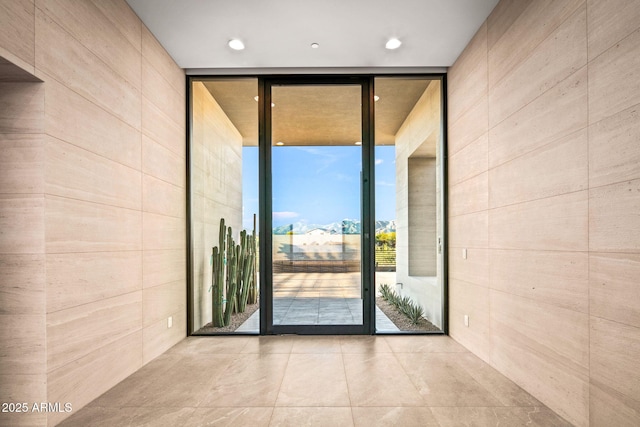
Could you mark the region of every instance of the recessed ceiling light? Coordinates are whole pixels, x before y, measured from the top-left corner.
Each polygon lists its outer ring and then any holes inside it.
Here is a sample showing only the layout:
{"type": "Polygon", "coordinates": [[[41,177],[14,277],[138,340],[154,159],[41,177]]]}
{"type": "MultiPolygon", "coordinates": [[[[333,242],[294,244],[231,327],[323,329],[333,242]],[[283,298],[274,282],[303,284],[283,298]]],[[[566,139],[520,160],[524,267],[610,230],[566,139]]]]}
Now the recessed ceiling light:
{"type": "Polygon", "coordinates": [[[396,38],[392,38],[388,40],[385,46],[386,48],[391,50],[396,49],[400,47],[402,43],[399,39],[396,38]]]}
{"type": "Polygon", "coordinates": [[[379,101],[380,97],[376,95],[374,96],[374,100],[375,102],[379,101]]]}
{"type": "Polygon", "coordinates": [[[275,145],[279,146],[283,146],[284,144],[285,143],[280,141],[275,143],[277,144],[275,145]]]}
{"type": "Polygon", "coordinates": [[[244,43],[241,40],[237,39],[230,39],[228,43],[229,47],[235,50],[243,50],[245,47],[244,43]]]}
{"type": "Polygon", "coordinates": [[[316,49],[320,47],[321,46],[317,43],[312,43],[311,46],[311,48],[316,49]]]}
{"type": "Polygon", "coordinates": [[[357,146],[362,145],[362,142],[361,141],[357,141],[356,143],[355,141],[355,145],[359,145],[357,146]]]}

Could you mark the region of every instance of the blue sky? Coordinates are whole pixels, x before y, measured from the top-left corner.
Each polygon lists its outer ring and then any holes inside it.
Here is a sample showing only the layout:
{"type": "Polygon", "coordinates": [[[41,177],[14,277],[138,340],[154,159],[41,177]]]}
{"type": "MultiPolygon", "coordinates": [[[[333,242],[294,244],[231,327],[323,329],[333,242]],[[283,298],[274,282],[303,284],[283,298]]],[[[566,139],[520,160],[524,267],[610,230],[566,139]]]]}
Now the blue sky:
{"type": "MultiPolygon", "coordinates": [[[[273,227],[306,220],[310,224],[327,224],[347,218],[360,219],[360,191],[361,147],[357,146],[285,147],[273,147],[273,227]]],[[[381,220],[395,219],[395,146],[377,146],[376,151],[376,219],[381,220]]],[[[243,147],[243,227],[251,230],[253,222],[253,213],[258,213],[258,147],[243,147]]]]}

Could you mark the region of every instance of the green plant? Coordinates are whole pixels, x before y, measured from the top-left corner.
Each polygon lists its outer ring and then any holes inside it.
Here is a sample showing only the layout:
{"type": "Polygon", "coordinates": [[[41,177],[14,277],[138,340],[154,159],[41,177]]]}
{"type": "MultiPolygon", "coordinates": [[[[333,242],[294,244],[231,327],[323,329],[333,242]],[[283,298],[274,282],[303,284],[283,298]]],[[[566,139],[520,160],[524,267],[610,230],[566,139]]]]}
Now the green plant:
{"type": "Polygon", "coordinates": [[[240,234],[240,243],[236,244],[233,238],[233,229],[225,225],[225,221],[223,217],[220,221],[219,238],[219,246],[212,248],[212,322],[215,327],[229,326],[232,313],[245,311],[247,302],[251,299],[249,295],[253,292],[253,298],[257,301],[257,289],[255,277],[256,241],[255,226],[251,236],[244,229],[240,234]]]}
{"type": "Polygon", "coordinates": [[[411,301],[410,297],[406,296],[404,297],[399,297],[396,305],[401,312],[406,315],[410,309],[412,305],[412,301],[411,301]]]}
{"type": "Polygon", "coordinates": [[[252,278],[251,282],[251,286],[249,286],[248,293],[247,302],[250,304],[256,304],[258,301],[258,296],[259,292],[258,287],[257,273],[258,269],[258,253],[257,248],[258,242],[256,232],[256,213],[253,216],[253,229],[250,244],[253,255],[252,278]]]}
{"type": "Polygon", "coordinates": [[[255,242],[254,244],[255,229],[253,235],[249,235],[245,230],[242,230],[240,238],[240,253],[238,261],[238,267],[240,275],[238,282],[238,288],[236,293],[238,305],[237,306],[237,311],[241,313],[245,311],[251,289],[255,288],[254,283],[254,276],[253,272],[255,267],[255,242]]]}
{"type": "Polygon", "coordinates": [[[409,318],[413,325],[417,324],[424,314],[423,308],[419,305],[414,303],[409,296],[402,297],[392,290],[390,286],[386,284],[381,284],[379,291],[382,298],[386,301],[394,306],[400,312],[409,318]]]}
{"type": "Polygon", "coordinates": [[[381,284],[379,291],[381,295],[381,296],[385,301],[389,301],[389,299],[392,293],[393,292],[388,284],[381,284]]]}
{"type": "Polygon", "coordinates": [[[237,268],[240,251],[240,245],[234,245],[233,239],[231,239],[231,227],[229,227],[229,235],[228,237],[232,242],[228,249],[229,255],[227,273],[228,271],[228,278],[226,290],[226,303],[224,317],[224,326],[229,326],[231,315],[237,305],[237,298],[236,293],[238,285],[238,270],[237,268]]]}
{"type": "Polygon", "coordinates": [[[212,262],[212,322],[214,326],[219,327],[224,326],[224,295],[225,261],[226,236],[227,232],[224,219],[223,217],[220,222],[219,237],[219,247],[213,247],[212,262]]]}
{"type": "Polygon", "coordinates": [[[410,319],[412,324],[416,325],[423,316],[424,312],[424,311],[422,307],[421,306],[412,304],[410,308],[406,314],[409,319],[410,319]]]}

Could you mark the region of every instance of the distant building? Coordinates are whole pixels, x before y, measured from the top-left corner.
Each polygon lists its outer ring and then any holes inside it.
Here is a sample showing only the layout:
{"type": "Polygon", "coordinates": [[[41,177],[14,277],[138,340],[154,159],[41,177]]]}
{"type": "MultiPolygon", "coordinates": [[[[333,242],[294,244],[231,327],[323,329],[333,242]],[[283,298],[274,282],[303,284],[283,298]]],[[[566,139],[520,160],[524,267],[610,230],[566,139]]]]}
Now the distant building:
{"type": "Polygon", "coordinates": [[[305,233],[307,235],[311,235],[316,236],[332,234],[336,234],[335,231],[331,230],[331,231],[324,228],[315,228],[310,230],[305,233]]]}

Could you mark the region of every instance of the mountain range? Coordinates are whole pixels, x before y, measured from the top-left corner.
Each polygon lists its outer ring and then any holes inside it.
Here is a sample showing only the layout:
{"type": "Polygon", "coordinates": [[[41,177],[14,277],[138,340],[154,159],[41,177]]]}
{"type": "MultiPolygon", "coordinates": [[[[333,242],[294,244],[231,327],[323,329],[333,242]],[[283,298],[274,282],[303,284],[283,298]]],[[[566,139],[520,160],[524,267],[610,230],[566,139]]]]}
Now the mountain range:
{"type": "MultiPolygon", "coordinates": [[[[301,234],[305,234],[312,230],[320,229],[332,234],[360,234],[360,220],[350,219],[345,219],[342,221],[323,225],[319,224],[310,224],[304,221],[294,223],[273,228],[273,234],[278,235],[284,235],[290,232],[298,235],[301,234]]],[[[396,232],[396,224],[395,220],[379,220],[375,222],[376,234],[384,232],[396,232]]]]}

